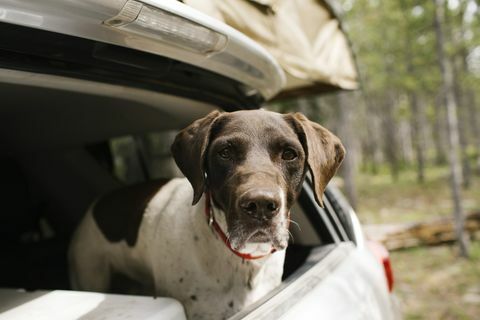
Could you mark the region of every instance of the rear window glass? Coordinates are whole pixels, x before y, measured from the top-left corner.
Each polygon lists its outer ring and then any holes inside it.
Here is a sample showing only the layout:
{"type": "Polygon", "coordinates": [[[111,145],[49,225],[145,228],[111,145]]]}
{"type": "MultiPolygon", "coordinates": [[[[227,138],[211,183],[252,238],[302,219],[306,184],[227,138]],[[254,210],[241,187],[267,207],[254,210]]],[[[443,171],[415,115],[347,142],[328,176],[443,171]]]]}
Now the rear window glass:
{"type": "Polygon", "coordinates": [[[126,184],[133,184],[151,179],[181,177],[182,175],[174,162],[170,152],[170,147],[176,135],[177,131],[167,131],[163,132],[153,133],[141,136],[127,136],[111,139],[109,142],[109,147],[112,157],[112,172],[114,176],[126,184]]]}

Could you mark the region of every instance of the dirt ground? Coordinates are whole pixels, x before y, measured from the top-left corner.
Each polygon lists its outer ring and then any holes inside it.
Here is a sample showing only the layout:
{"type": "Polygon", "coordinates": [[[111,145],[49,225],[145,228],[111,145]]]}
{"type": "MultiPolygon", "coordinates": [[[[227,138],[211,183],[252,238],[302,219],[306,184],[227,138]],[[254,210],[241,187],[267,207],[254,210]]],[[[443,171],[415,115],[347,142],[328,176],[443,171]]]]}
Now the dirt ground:
{"type": "MultiPolygon", "coordinates": [[[[434,247],[423,247],[391,252],[392,264],[396,280],[394,289],[400,301],[406,319],[480,319],[480,240],[470,242],[470,260],[460,259],[455,245],[445,245],[434,247]]],[[[380,223],[384,224],[423,221],[438,217],[451,215],[451,205],[448,181],[448,170],[444,168],[430,168],[427,172],[427,181],[422,185],[416,184],[414,171],[405,171],[397,182],[393,182],[387,172],[373,176],[364,174],[360,175],[357,181],[359,192],[358,196],[359,202],[358,215],[363,224],[380,223]]],[[[480,211],[480,178],[473,178],[472,184],[469,189],[463,190],[463,202],[466,212],[480,211]]]]}

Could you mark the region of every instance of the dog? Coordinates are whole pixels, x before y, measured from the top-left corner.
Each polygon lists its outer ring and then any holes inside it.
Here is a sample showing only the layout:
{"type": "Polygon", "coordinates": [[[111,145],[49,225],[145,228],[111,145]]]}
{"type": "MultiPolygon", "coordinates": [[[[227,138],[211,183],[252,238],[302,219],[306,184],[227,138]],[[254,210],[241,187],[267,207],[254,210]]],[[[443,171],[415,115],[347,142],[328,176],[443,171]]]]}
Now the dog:
{"type": "Polygon", "coordinates": [[[306,174],[310,170],[317,203],[322,206],[322,196],[325,188],[344,158],[345,150],[340,140],[328,130],[299,113],[283,114],[262,110],[225,113],[214,111],[191,124],[177,135],[171,149],[175,161],[186,178],[176,178],[169,181],[154,181],[114,191],[95,202],[89,210],[73,236],[69,252],[71,284],[74,289],[106,292],[111,290],[116,274],[122,274],[136,283],[140,293],[177,298],[182,303],[189,319],[218,319],[227,318],[267,294],[281,283],[285,253],[289,238],[290,209],[300,191],[306,174]]]}

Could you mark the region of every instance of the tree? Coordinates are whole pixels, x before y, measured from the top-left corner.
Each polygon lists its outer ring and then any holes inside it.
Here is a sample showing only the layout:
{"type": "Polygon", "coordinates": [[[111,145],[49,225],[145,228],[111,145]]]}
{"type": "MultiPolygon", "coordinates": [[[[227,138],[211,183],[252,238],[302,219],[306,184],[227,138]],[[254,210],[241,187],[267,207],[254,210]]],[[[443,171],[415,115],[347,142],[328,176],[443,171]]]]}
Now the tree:
{"type": "Polygon", "coordinates": [[[405,31],[405,42],[404,46],[406,71],[408,75],[406,88],[411,112],[411,122],[413,142],[417,164],[417,180],[419,183],[423,183],[425,179],[425,148],[424,133],[423,131],[426,126],[424,112],[422,106],[419,102],[417,91],[415,87],[417,81],[414,81],[416,75],[413,56],[414,56],[413,47],[411,44],[414,40],[414,36],[410,27],[407,13],[408,11],[405,1],[402,1],[402,10],[406,22],[404,27],[405,31]]]}
{"type": "Polygon", "coordinates": [[[433,0],[435,5],[434,16],[434,26],[437,43],[437,56],[442,78],[443,98],[444,106],[446,110],[448,139],[449,143],[449,155],[450,175],[452,198],[454,205],[454,209],[455,231],[460,250],[461,257],[468,257],[468,242],[464,230],[464,221],[463,208],[461,202],[461,186],[462,174],[459,156],[459,138],[457,114],[457,106],[454,93],[454,80],[452,67],[450,61],[446,55],[444,45],[444,35],[443,31],[444,15],[444,0],[433,0]]]}
{"type": "Polygon", "coordinates": [[[339,112],[339,128],[338,133],[347,151],[347,153],[341,168],[341,173],[344,179],[345,191],[347,197],[352,207],[355,209],[357,208],[357,197],[355,181],[355,174],[356,170],[355,165],[355,155],[353,142],[354,140],[352,129],[354,120],[355,105],[351,103],[347,97],[346,98],[347,93],[337,94],[337,101],[339,112]]]}

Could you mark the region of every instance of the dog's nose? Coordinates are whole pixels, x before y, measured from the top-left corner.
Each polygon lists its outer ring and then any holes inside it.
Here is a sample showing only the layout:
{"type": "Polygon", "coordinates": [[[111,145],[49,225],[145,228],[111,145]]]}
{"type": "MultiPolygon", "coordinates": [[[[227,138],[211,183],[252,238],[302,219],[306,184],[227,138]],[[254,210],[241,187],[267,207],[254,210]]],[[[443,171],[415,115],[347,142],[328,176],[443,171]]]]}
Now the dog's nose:
{"type": "Polygon", "coordinates": [[[272,192],[263,190],[254,190],[256,191],[251,191],[244,194],[242,196],[239,200],[239,206],[241,211],[253,218],[260,220],[267,220],[271,219],[278,214],[280,207],[280,201],[279,196],[276,192],[272,192]]]}

